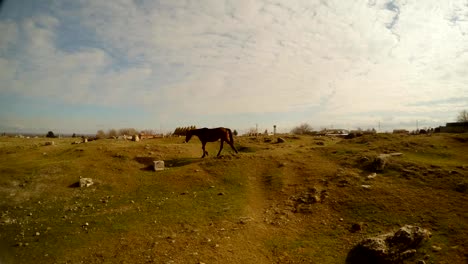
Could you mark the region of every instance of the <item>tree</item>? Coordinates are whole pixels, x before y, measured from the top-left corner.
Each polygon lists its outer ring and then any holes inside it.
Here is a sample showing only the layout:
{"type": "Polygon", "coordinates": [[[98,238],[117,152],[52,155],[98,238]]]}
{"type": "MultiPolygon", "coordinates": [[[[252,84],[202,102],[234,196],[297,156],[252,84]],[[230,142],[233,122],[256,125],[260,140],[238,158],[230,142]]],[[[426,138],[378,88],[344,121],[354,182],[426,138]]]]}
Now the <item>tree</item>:
{"type": "Polygon", "coordinates": [[[468,122],[468,111],[466,110],[462,110],[459,114],[457,118],[457,122],[468,122]]]}
{"type": "Polygon", "coordinates": [[[138,133],[138,131],[136,129],[132,128],[121,128],[123,129],[119,129],[119,135],[128,135],[126,136],[137,135],[138,133]]]}
{"type": "Polygon", "coordinates": [[[96,136],[96,138],[101,139],[105,138],[106,136],[104,131],[102,130],[98,130],[96,136]]]}
{"type": "Polygon", "coordinates": [[[234,136],[237,136],[238,134],[237,130],[234,130],[233,133],[234,136]]]}
{"type": "Polygon", "coordinates": [[[302,135],[303,134],[307,134],[313,131],[312,127],[308,124],[306,123],[302,123],[302,124],[296,127],[291,130],[291,133],[296,134],[302,135]]]}
{"type": "Polygon", "coordinates": [[[49,131],[46,136],[46,137],[51,138],[55,138],[55,136],[53,132],[51,131],[49,131]]]}
{"type": "Polygon", "coordinates": [[[108,136],[112,138],[115,137],[119,136],[118,135],[118,132],[114,129],[110,129],[108,132],[108,136]]]}

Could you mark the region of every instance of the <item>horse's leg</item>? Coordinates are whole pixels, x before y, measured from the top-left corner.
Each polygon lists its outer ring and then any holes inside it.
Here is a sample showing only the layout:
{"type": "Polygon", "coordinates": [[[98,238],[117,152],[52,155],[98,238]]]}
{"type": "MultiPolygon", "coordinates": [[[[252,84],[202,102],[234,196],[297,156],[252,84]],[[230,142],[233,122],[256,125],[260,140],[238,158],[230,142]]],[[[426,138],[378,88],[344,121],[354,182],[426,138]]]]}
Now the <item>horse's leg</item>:
{"type": "Polygon", "coordinates": [[[221,138],[220,149],[217,155],[218,156],[219,156],[223,148],[223,144],[224,140],[222,139],[221,138]]]}
{"type": "Polygon", "coordinates": [[[235,152],[238,153],[238,152],[234,146],[233,143],[234,142],[228,141],[228,143],[235,152]]]}
{"type": "Polygon", "coordinates": [[[208,155],[208,153],[205,149],[206,142],[202,142],[202,146],[203,154],[202,158],[206,157],[204,156],[207,155],[208,155]]]}
{"type": "Polygon", "coordinates": [[[233,150],[237,153],[238,153],[238,152],[234,146],[234,141],[232,133],[230,129],[227,129],[228,133],[228,135],[227,140],[226,140],[233,150]]]}

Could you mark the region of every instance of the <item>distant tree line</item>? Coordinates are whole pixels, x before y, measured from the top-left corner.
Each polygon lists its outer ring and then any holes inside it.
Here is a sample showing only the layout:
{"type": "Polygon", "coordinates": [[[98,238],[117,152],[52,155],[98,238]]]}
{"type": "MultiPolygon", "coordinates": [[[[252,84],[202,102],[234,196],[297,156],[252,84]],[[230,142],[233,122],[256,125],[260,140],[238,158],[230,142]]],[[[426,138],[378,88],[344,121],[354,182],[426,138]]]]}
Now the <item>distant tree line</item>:
{"type": "Polygon", "coordinates": [[[194,129],[196,129],[196,126],[189,126],[187,127],[178,127],[174,130],[173,135],[176,136],[185,136],[187,132],[188,131],[194,129]]]}

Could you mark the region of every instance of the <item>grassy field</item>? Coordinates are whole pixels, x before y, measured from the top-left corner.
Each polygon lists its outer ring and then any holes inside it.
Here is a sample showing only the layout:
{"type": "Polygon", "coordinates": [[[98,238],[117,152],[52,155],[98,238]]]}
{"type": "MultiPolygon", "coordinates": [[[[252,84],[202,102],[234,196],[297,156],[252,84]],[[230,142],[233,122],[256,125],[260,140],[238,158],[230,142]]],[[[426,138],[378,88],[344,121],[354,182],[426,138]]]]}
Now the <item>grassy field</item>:
{"type": "Polygon", "coordinates": [[[46,138],[26,139],[0,137],[0,263],[293,263],[344,263],[351,248],[364,238],[392,231],[405,224],[417,225],[429,229],[433,236],[408,263],[423,259],[428,263],[466,263],[468,255],[468,134],[442,134],[411,136],[377,134],[346,140],[330,137],[284,136],[286,143],[276,143],[276,138],[235,137],[235,145],[241,151],[237,155],[226,145],[220,158],[215,157],[220,143],[208,143],[209,157],[202,159],[201,143],[197,139],[182,145],[183,138],[153,139],[136,142],[107,139],[72,145],[73,139],[54,139],[55,145],[45,146],[46,138]],[[402,152],[402,156],[392,157],[384,170],[371,180],[367,176],[373,173],[372,162],[376,154],[402,152]],[[76,187],[80,177],[91,177],[96,184],[85,188],[76,187]],[[165,160],[166,170],[155,172],[152,168],[153,160],[165,160]],[[356,232],[350,227],[357,223],[363,228],[356,232]],[[442,249],[435,251],[433,245],[442,249]]]}

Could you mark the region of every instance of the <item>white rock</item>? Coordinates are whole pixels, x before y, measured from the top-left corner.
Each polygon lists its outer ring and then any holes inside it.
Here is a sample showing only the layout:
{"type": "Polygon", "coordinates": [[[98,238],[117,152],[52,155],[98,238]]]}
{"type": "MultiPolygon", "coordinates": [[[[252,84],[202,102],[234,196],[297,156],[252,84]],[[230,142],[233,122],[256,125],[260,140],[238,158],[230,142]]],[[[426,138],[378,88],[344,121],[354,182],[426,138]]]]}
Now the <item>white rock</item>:
{"type": "Polygon", "coordinates": [[[165,169],[164,165],[164,161],[160,160],[156,161],[154,161],[154,170],[157,171],[161,171],[165,169]]]}
{"type": "Polygon", "coordinates": [[[80,178],[80,181],[79,186],[82,187],[88,187],[94,184],[93,180],[90,178],[80,178]]]}

